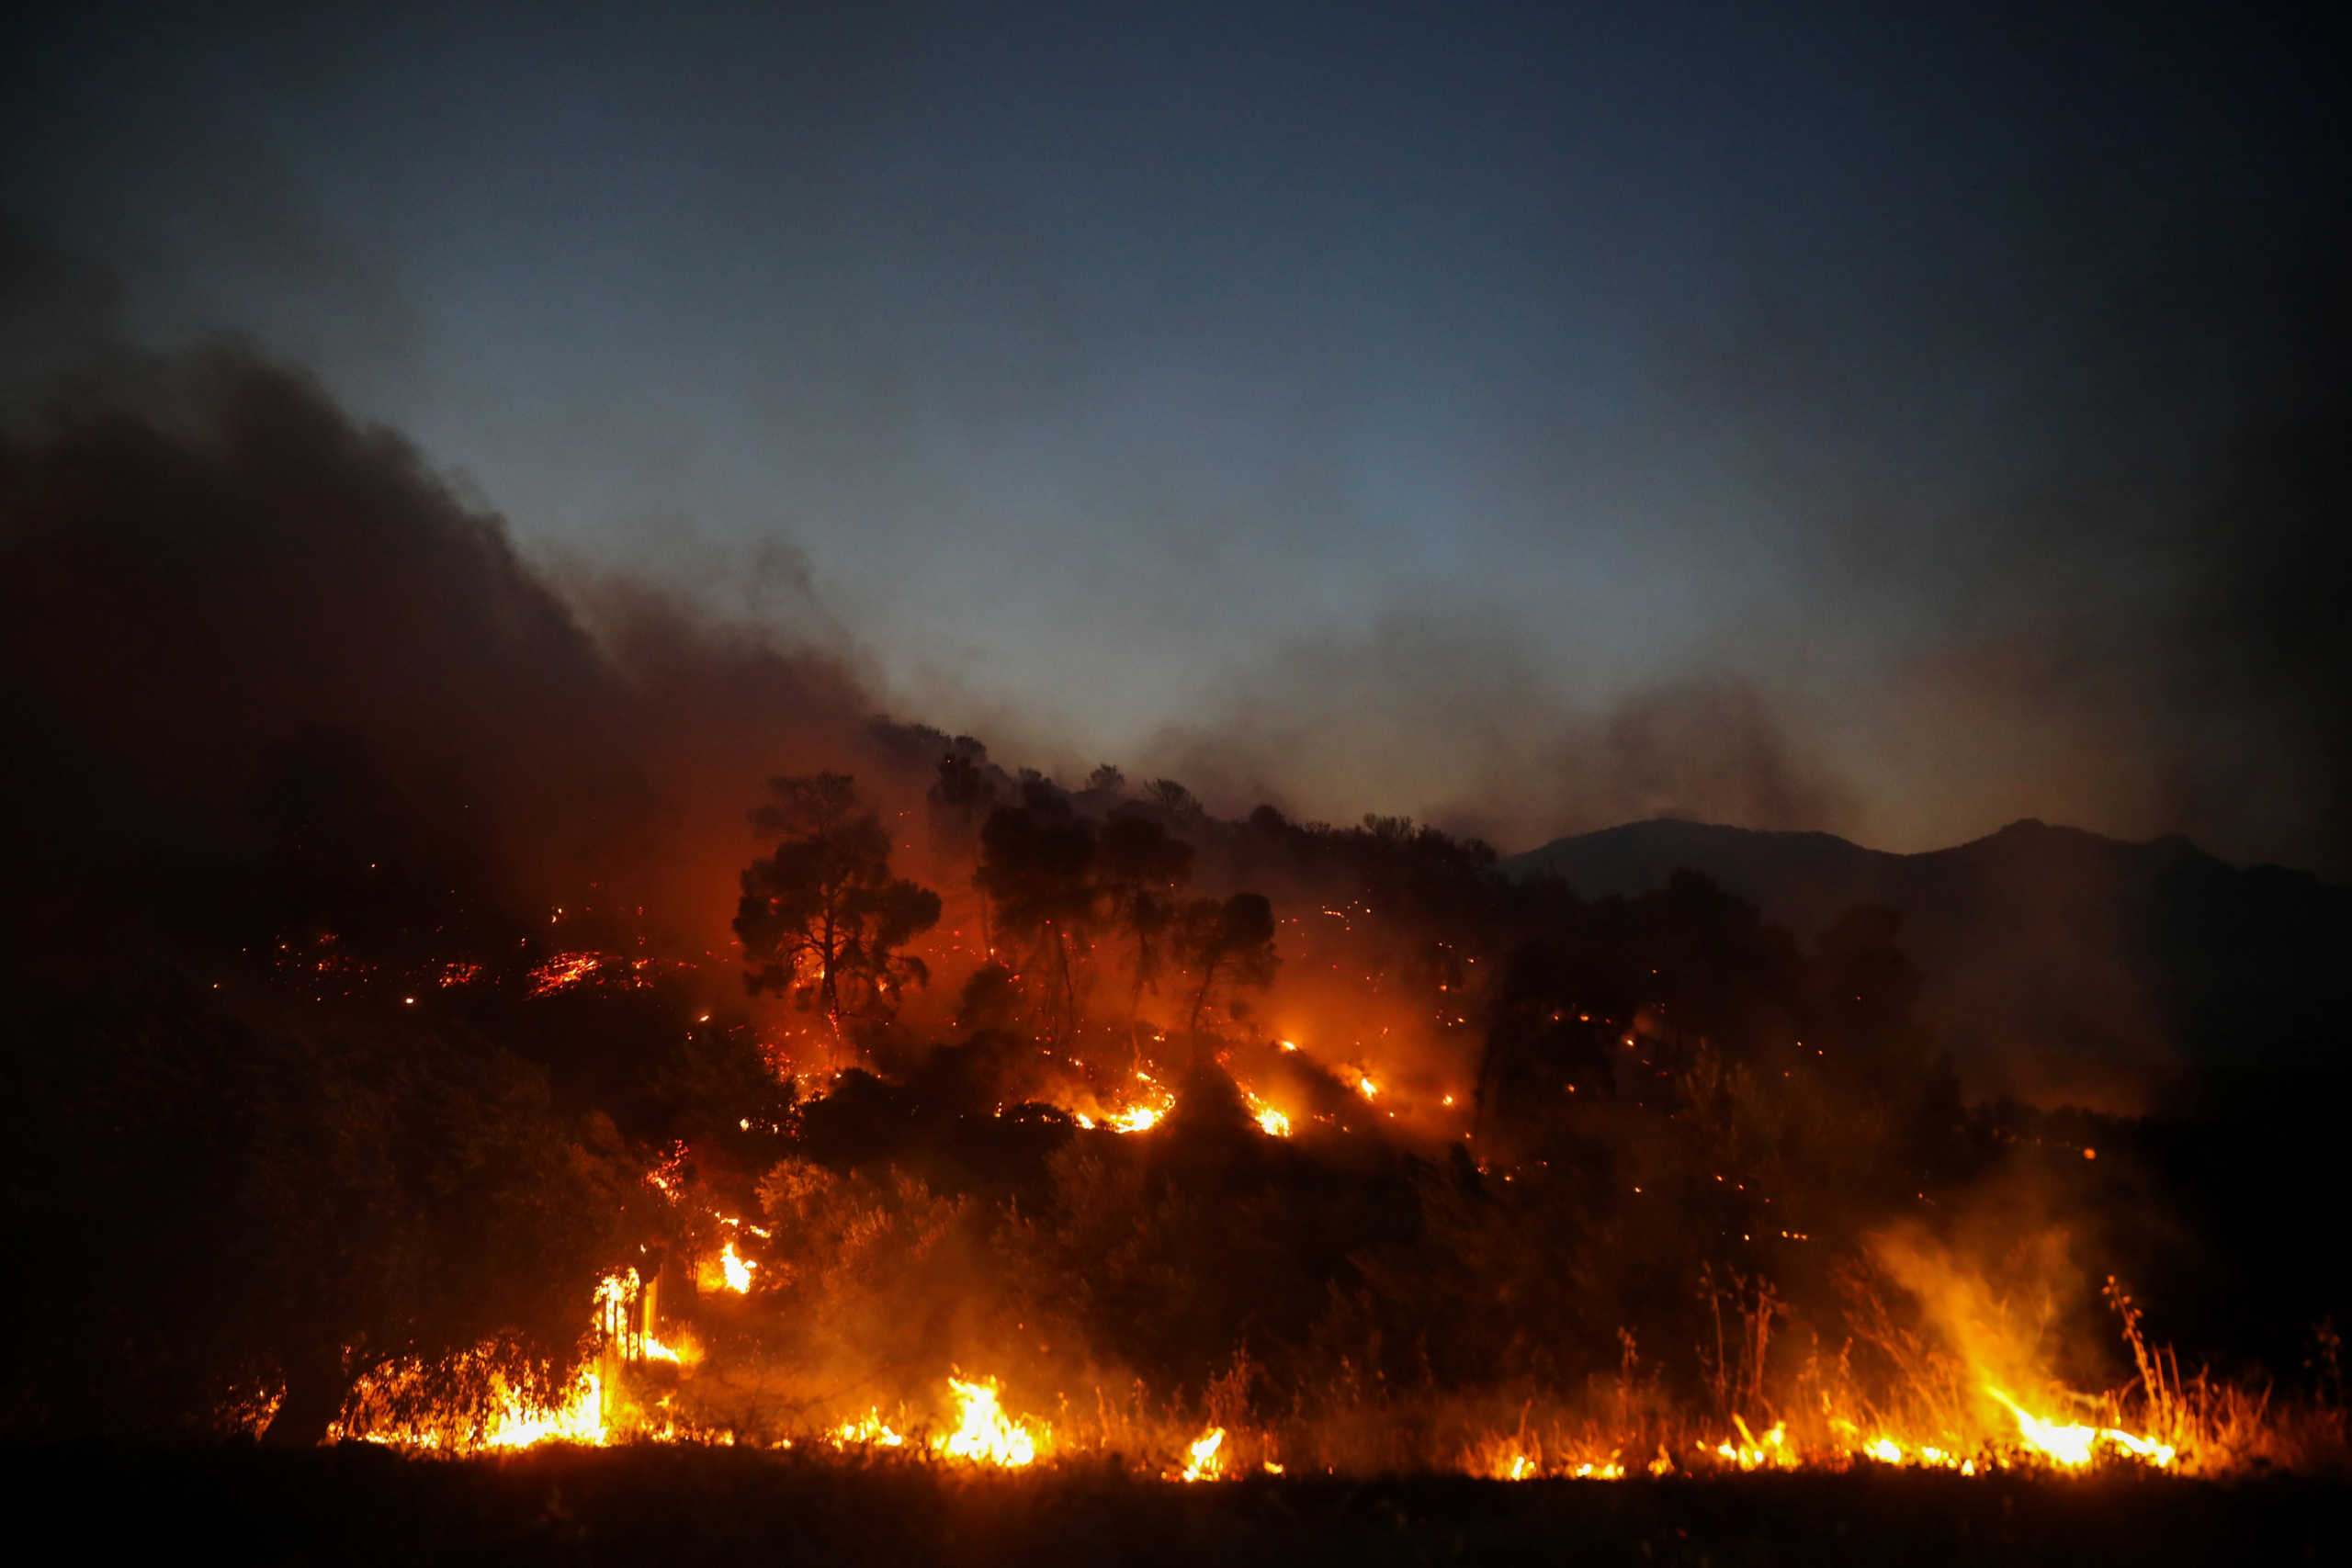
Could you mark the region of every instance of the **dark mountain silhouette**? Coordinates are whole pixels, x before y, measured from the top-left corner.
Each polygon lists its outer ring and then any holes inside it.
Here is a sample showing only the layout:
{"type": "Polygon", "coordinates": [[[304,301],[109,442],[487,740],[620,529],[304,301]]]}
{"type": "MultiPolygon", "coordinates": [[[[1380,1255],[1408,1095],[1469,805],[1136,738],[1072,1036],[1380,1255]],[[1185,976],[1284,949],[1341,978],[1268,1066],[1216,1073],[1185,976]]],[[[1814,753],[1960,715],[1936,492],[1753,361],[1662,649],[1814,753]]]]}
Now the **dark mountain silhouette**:
{"type": "Polygon", "coordinates": [[[1825,833],[1768,832],[1674,820],[1645,821],[1559,840],[1501,863],[1516,877],[1555,874],[1585,897],[1638,894],[1663,886],[1678,867],[1701,872],[1806,940],[1855,903],[1882,903],[1903,914],[1902,945],[1924,976],[1922,1008],[1973,1092],[2130,1111],[2162,1094],[2210,1093],[2245,1075],[2343,1067],[2352,984],[2352,891],[2281,866],[2232,867],[2177,836],[2137,844],[2027,819],[1956,848],[1908,855],[1872,851],[1825,833]]]}

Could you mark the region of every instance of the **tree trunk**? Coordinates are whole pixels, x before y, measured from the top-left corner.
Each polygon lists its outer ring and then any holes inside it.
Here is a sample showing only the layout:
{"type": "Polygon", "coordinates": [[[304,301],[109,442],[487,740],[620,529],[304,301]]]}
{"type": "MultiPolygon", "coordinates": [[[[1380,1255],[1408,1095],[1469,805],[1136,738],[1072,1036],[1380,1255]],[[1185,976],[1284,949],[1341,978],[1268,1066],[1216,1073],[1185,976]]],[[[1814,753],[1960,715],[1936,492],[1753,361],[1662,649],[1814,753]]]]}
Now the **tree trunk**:
{"type": "Polygon", "coordinates": [[[1053,924],[1061,998],[1060,1014],[1058,1029],[1058,1043],[1066,1044],[1074,1033],[1074,987],[1070,973],[1067,947],[1060,923],[1057,921],[1053,924]]]}
{"type": "Polygon", "coordinates": [[[833,914],[829,907],[824,919],[824,936],[821,964],[820,995],[830,1026],[837,1038],[840,1032],[840,1011],[836,971],[837,944],[833,914]]]}
{"type": "Polygon", "coordinates": [[[1213,959],[1204,971],[1202,983],[1195,996],[1188,1025],[1190,1066],[1192,1071],[1198,1071],[1204,1065],[1199,1020],[1209,996],[1219,964],[1218,961],[1213,959]]]}

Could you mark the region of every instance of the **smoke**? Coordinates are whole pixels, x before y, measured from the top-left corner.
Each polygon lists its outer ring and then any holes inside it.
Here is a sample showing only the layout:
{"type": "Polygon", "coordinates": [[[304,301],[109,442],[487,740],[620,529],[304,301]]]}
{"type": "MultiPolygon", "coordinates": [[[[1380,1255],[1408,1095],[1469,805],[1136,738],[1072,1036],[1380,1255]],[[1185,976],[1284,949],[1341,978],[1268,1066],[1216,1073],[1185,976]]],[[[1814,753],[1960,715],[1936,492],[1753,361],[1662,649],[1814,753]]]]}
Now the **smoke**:
{"type": "MultiPolygon", "coordinates": [[[[1840,446],[1817,428],[1842,415],[1868,433],[1869,415],[1800,378],[1708,387],[1726,423],[1757,427],[1751,469],[1759,500],[1809,518],[1820,542],[1805,609],[1827,643],[1862,628],[1847,662],[1877,661],[1844,691],[1808,690],[1810,704],[1849,703],[1851,774],[1867,782],[1872,840],[1885,847],[1936,848],[2030,815],[2142,840],[2177,831],[2227,860],[2293,864],[2340,881],[2352,875],[2352,846],[2339,805],[2352,786],[2352,732],[2345,699],[2352,647],[2328,586],[2345,580],[2352,488],[2352,382],[2346,378],[2352,307],[2341,278],[2348,238],[2335,218],[2299,233],[2195,224],[2100,272],[2096,299],[2014,284],[1924,329],[1918,386],[1960,385],[1975,400],[1920,413],[1908,439],[1967,444],[1974,468],[1940,484],[1895,433],[1840,446]]],[[[1817,324],[1767,337],[1756,357],[1801,366],[1817,324]]],[[[2058,242],[2029,228],[2018,241],[2031,254],[2058,242]]]]}
{"type": "MultiPolygon", "coordinates": [[[[1932,1214],[1895,1219],[1860,1233],[1860,1253],[1879,1274],[1902,1289],[1956,1383],[1953,1393],[1975,1405],[1987,1383],[2020,1399],[2052,1386],[2096,1387],[2109,1384],[2123,1369],[2122,1326],[2099,1287],[2120,1274],[2126,1290],[2164,1258],[2180,1277],[2167,1276],[2167,1298],[2185,1317],[2197,1310],[2185,1281],[2218,1266],[2211,1245],[2186,1230],[2143,1190],[2151,1177],[2132,1149],[2109,1144],[2097,1162],[2082,1161],[2055,1127],[2044,1131],[2049,1144],[2014,1145],[1965,1182],[1938,1192],[1932,1214]],[[2086,1179],[2104,1164],[2105,1187],[2086,1179]],[[2137,1189],[2141,1202],[2123,1198],[2137,1189]]],[[[1979,1404],[1978,1413],[2007,1425],[1996,1408],[1979,1404]]]]}
{"type": "Polygon", "coordinates": [[[1887,736],[1924,781],[1927,809],[1955,804],[1946,792],[1965,791],[1996,817],[2055,816],[2133,840],[2180,831],[2227,860],[2296,864],[2339,882],[2352,875],[2352,842],[2339,805],[2352,790],[2352,730],[2346,702],[2352,638],[2331,597],[2351,570],[2352,468],[2344,436],[2352,424],[2352,400],[2339,388],[2325,397],[2248,414],[2157,481],[2041,500],[2029,510],[2058,538],[2071,528],[2083,537],[2024,546],[2023,570],[1966,595],[1951,626],[1898,673],[1898,712],[1887,736]]]}
{"type": "Polygon", "coordinates": [[[264,778],[288,745],[351,755],[417,865],[468,881],[516,912],[595,898],[693,948],[720,948],[736,873],[753,847],[744,817],[768,774],[829,766],[873,775],[870,693],[820,622],[805,643],[710,620],[645,584],[574,576],[569,597],[517,554],[500,518],[463,502],[403,439],[354,421],[307,378],[239,345],[219,345],[169,359],[113,352],[94,369],[53,384],[37,409],[20,398],[0,449],[1,689],[14,745],[0,783],[13,831],[62,889],[99,867],[236,861],[269,834],[264,778]]]}
{"type": "Polygon", "coordinates": [[[1771,698],[1754,682],[1723,670],[1690,674],[1598,698],[1583,696],[1496,621],[1467,613],[1445,618],[1394,612],[1362,636],[1295,640],[1211,702],[1207,720],[1165,728],[1146,750],[1150,771],[1177,775],[1218,807],[1238,812],[1268,801],[1294,817],[1351,821],[1365,812],[1406,811],[1453,832],[1476,835],[1510,848],[1634,819],[1674,817],[1763,829],[1840,829],[1857,818],[1853,790],[1789,733],[1771,698]]]}

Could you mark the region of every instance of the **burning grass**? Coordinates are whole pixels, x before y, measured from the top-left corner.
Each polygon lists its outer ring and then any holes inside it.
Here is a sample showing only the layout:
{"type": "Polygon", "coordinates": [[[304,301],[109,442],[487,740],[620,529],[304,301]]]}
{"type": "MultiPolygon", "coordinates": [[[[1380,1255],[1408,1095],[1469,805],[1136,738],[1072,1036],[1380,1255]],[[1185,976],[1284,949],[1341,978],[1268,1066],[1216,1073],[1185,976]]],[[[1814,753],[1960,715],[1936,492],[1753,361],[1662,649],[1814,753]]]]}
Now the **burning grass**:
{"type": "MultiPolygon", "coordinates": [[[[2118,1471],[2221,1478],[2280,1469],[2343,1472],[2347,1455],[2343,1411],[2314,1407],[2273,1412],[2265,1399],[2200,1377],[2183,1383],[2140,1336],[2138,1310],[2110,1281],[2109,1292],[2143,1376],[2095,1400],[2046,1388],[2037,1411],[1996,1384],[1912,1387],[1902,1401],[1875,1409],[1807,1366],[1789,1394],[1793,1413],[1752,1424],[1736,1410],[1716,1424],[1662,1404],[1641,1376],[1629,1336],[1623,1372],[1604,1409],[1573,1410],[1540,1394],[1526,1398],[1507,1427],[1487,1402],[1385,1398],[1254,1420],[1246,1406],[1250,1371],[1244,1362],[1210,1387],[1200,1409],[1154,1406],[1139,1383],[1115,1400],[1097,1387],[1088,1406],[1058,1396],[1052,1419],[1017,1407],[996,1377],[946,1374],[934,1399],[785,1428],[769,1417],[749,1431],[692,1415],[691,1362],[637,1324],[650,1305],[634,1282],[613,1278],[600,1294],[599,1359],[566,1386],[529,1391],[487,1374],[469,1405],[435,1405],[421,1369],[401,1367],[362,1382],[333,1436],[452,1458],[554,1445],[623,1447],[683,1443],[896,1457],[978,1471],[1102,1465],[1185,1483],[1294,1473],[1359,1477],[1452,1472],[1505,1482],[1729,1476],[1762,1472],[1943,1471],[1965,1479],[2013,1472],[2083,1475],[2118,1471]]],[[[1978,1377],[1982,1370],[1942,1357],[1928,1377],[1978,1377]]]]}
{"type": "MultiPolygon", "coordinates": [[[[1172,1482],[1458,1474],[1514,1483],[1933,1471],[1973,1482],[2017,1472],[2082,1477],[2116,1472],[2222,1479],[2271,1470],[2341,1471],[2346,1456],[2345,1411],[2321,1392],[2292,1398],[2194,1372],[2146,1337],[2143,1308],[2112,1279],[2103,1291],[2106,1342],[2130,1375],[2087,1393],[2064,1370],[2098,1362],[2052,1313],[2067,1260],[2051,1237],[1988,1263],[1915,1223],[1872,1232],[1842,1268],[1835,1315],[1799,1311],[1764,1276],[1701,1269],[1694,1359],[1645,1358],[1633,1331],[1618,1329],[1611,1370],[1568,1377],[1575,1344],[1504,1340],[1470,1367],[1519,1369],[1480,1380],[1426,1362],[1417,1382],[1382,1376],[1360,1353],[1395,1318],[1358,1314],[1415,1300],[1414,1285],[1358,1256],[1363,1295],[1304,1322],[1309,1343],[1280,1366],[1230,1351],[1216,1374],[1187,1385],[1103,1357],[1102,1348],[1205,1345],[1194,1294],[1230,1280],[1249,1305],[1279,1300],[1281,1287],[1236,1247],[1262,1244],[1269,1265],[1293,1258],[1325,1222],[1320,1207],[1286,1220],[1268,1199],[1337,1179],[1315,1145],[1269,1134],[1249,1089],[1189,1079],[1187,1100],[1136,1074],[1169,1108],[1148,1129],[1063,1125],[1044,1197],[993,1204],[942,1192],[897,1165],[845,1173],[805,1158],[777,1162],[757,1185],[758,1216],[732,1213],[685,1147],[673,1148],[644,1176],[671,1238],[662,1258],[603,1280],[585,1331],[591,1355],[570,1384],[509,1382],[455,1365],[393,1364],[362,1380],[334,1434],[445,1457],[561,1444],[618,1447],[713,1443],[992,1471],[1102,1466],[1172,1482]],[[1170,1258],[1227,1259],[1227,1269],[1169,1271],[1170,1258]]],[[[1527,1184],[1507,1187],[1458,1168],[1452,1181],[1421,1177],[1412,1258],[1472,1286],[1521,1288],[1493,1259],[1548,1213],[1544,1171],[1522,1167],[1527,1184]]],[[[1448,1295],[1422,1323],[1513,1328],[1527,1320],[1507,1295],[1467,1303],[1491,1321],[1452,1319],[1448,1295]]]]}

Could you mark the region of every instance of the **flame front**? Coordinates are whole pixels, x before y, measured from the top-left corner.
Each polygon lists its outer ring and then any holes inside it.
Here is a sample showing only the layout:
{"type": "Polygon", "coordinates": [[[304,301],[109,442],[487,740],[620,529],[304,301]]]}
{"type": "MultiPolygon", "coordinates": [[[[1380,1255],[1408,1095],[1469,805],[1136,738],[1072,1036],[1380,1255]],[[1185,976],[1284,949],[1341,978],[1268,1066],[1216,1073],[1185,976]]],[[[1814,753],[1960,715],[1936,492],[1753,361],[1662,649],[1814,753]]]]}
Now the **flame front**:
{"type": "Polygon", "coordinates": [[[1186,1482],[1218,1479],[1222,1470],[1220,1451],[1226,1434],[1222,1427],[1211,1428],[1189,1446],[1187,1461],[1180,1478],[1186,1482]]]}
{"type": "Polygon", "coordinates": [[[883,1421],[877,1407],[860,1420],[843,1423],[831,1434],[834,1448],[901,1448],[907,1439],[883,1421]]]}
{"type": "Polygon", "coordinates": [[[2028,1447],[2060,1464],[2075,1469],[2091,1464],[2097,1443],[2108,1442],[2161,1469],[2169,1466],[2177,1455],[2174,1447],[2116,1428],[2075,1424],[2062,1425],[2034,1416],[2000,1389],[1988,1384],[1984,1391],[2007,1409],[2016,1420],[2022,1439],[2028,1447]]]}
{"type": "Polygon", "coordinates": [[[726,1287],[738,1294],[746,1293],[750,1291],[752,1270],[757,1266],[741,1258],[736,1252],[734,1244],[731,1240],[725,1244],[720,1258],[726,1287]]]}
{"type": "Polygon", "coordinates": [[[948,1458],[1011,1468],[1026,1467],[1037,1458],[1037,1438],[1023,1426],[1007,1417],[1001,1408],[998,1388],[994,1379],[978,1382],[951,1378],[950,1385],[959,1404],[959,1425],[955,1431],[934,1441],[935,1449],[948,1458]]]}

